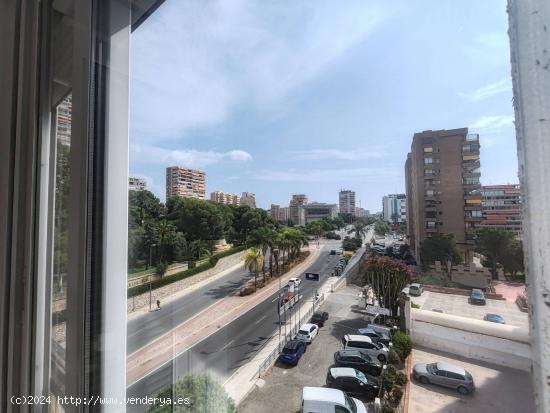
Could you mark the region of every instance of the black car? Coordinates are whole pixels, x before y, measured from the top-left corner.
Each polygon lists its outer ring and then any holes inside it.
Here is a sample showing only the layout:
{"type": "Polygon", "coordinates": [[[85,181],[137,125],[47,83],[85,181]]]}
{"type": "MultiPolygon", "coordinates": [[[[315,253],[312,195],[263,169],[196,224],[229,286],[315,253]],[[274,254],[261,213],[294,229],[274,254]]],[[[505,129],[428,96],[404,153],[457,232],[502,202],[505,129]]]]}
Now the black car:
{"type": "Polygon", "coordinates": [[[319,325],[317,326],[319,327],[323,327],[325,321],[328,320],[329,316],[328,312],[316,312],[312,315],[311,319],[311,323],[319,325]]]}
{"type": "Polygon", "coordinates": [[[353,395],[362,396],[372,400],[379,395],[379,384],[378,380],[368,376],[361,372],[353,368],[343,367],[337,367],[333,368],[330,368],[327,373],[326,382],[327,386],[332,388],[339,389],[349,394],[353,395]]]}
{"type": "Polygon", "coordinates": [[[367,327],[368,328],[361,328],[356,331],[356,334],[366,336],[370,338],[374,343],[378,343],[382,344],[387,347],[389,347],[390,339],[388,335],[378,332],[372,329],[367,327]]]}
{"type": "Polygon", "coordinates": [[[334,353],[334,362],[336,367],[350,367],[372,376],[379,376],[382,371],[382,363],[376,359],[371,357],[364,352],[357,350],[341,350],[334,353]]]}
{"type": "Polygon", "coordinates": [[[478,289],[472,289],[469,299],[470,304],[474,304],[485,305],[486,301],[485,296],[482,290],[478,289]]]}

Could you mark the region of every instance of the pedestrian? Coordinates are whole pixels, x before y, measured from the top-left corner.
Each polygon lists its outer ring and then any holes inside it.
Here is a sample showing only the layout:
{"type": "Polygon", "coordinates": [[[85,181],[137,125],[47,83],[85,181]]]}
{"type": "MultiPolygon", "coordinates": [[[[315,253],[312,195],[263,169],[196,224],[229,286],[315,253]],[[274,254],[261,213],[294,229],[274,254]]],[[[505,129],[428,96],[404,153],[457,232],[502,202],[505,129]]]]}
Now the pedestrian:
{"type": "Polygon", "coordinates": [[[156,304],[157,302],[157,308],[159,311],[161,307],[160,304],[160,300],[157,299],[156,304]]]}

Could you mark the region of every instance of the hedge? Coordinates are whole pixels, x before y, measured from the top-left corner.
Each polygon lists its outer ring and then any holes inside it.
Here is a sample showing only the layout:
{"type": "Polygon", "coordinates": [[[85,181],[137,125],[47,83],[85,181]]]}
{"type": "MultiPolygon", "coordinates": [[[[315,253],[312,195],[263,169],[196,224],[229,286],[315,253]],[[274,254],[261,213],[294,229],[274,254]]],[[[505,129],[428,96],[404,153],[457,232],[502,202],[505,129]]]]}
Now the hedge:
{"type": "MultiPolygon", "coordinates": [[[[156,289],[181,280],[214,267],[219,259],[245,250],[247,247],[243,245],[235,247],[214,255],[212,262],[208,262],[208,261],[193,268],[182,271],[177,273],[151,282],[151,289],[156,289]]],[[[148,282],[147,283],[127,289],[127,297],[129,298],[149,291],[150,286],[148,282]]]]}

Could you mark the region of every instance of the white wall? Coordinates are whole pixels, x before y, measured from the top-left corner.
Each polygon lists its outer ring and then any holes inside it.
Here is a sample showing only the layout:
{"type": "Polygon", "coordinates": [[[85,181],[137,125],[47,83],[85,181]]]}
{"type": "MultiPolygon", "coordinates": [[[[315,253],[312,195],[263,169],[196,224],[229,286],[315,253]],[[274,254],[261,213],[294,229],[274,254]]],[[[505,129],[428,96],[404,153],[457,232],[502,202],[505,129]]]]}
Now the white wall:
{"type": "Polygon", "coordinates": [[[411,314],[412,322],[411,335],[414,343],[421,346],[447,352],[461,356],[521,370],[530,371],[532,363],[531,358],[531,351],[527,329],[508,325],[503,325],[451,315],[432,312],[424,310],[412,309],[411,314]]]}

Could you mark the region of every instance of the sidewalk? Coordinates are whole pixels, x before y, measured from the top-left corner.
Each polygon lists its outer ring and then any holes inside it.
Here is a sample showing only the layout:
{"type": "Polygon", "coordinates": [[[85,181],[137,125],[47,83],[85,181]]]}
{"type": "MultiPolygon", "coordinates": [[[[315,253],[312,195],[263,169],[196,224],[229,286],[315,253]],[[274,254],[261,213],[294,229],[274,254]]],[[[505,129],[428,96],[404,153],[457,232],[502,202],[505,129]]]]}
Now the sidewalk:
{"type": "MultiPolygon", "coordinates": [[[[278,290],[278,283],[274,282],[250,296],[243,297],[237,296],[229,296],[218,301],[145,346],[139,350],[127,356],[127,383],[130,385],[171,360],[198,342],[213,334],[221,328],[262,302],[278,290]]],[[[304,261],[295,267],[281,278],[283,282],[302,273],[312,262],[318,258],[320,253],[320,249],[311,249],[310,254],[304,261]]]]}

